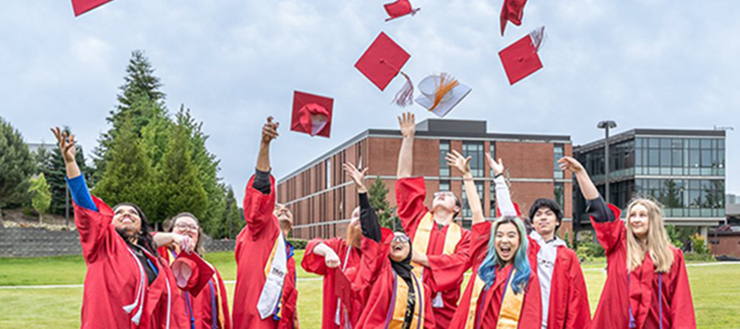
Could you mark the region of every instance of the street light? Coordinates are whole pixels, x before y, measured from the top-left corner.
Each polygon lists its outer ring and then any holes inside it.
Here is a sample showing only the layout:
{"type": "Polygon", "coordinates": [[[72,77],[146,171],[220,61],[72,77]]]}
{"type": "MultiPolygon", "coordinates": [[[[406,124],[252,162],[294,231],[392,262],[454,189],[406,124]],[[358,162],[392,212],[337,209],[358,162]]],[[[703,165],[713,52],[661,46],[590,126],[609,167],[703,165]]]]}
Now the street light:
{"type": "Polygon", "coordinates": [[[616,121],[611,120],[600,121],[597,125],[597,128],[601,129],[605,129],[605,147],[604,145],[605,153],[605,199],[608,204],[610,200],[609,176],[610,172],[609,167],[609,130],[617,127],[616,121]]]}

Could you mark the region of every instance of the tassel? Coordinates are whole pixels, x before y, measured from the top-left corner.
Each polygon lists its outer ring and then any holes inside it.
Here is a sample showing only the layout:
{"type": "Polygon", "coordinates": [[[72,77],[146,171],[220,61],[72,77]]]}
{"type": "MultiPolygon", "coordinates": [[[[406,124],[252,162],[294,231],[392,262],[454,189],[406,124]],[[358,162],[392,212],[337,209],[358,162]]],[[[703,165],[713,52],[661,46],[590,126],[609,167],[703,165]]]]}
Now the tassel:
{"type": "Polygon", "coordinates": [[[440,82],[435,92],[435,97],[433,105],[429,110],[430,111],[434,110],[438,105],[441,101],[443,97],[455,87],[460,84],[457,80],[453,78],[448,76],[446,73],[442,73],[440,78],[440,82]]]}
{"type": "Polygon", "coordinates": [[[399,72],[406,80],[405,85],[397,93],[394,98],[393,103],[401,107],[405,107],[413,104],[413,97],[414,87],[412,82],[409,76],[403,72],[399,72]]]}
{"type": "Polygon", "coordinates": [[[543,26],[534,30],[529,34],[531,38],[536,52],[538,52],[540,48],[544,42],[545,38],[544,29],[546,28],[543,26]]]}

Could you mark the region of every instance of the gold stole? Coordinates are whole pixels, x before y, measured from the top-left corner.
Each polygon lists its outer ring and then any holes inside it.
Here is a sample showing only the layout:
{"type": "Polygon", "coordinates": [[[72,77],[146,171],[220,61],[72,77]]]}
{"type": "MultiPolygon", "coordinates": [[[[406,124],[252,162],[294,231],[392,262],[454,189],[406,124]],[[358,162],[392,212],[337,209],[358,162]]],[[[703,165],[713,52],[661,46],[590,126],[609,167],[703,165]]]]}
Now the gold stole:
{"type": "MultiPolygon", "coordinates": [[[[279,245],[279,240],[280,242],[279,236],[275,241],[275,243],[272,249],[264,268],[264,272],[265,278],[266,280],[270,271],[272,263],[279,245]]],[[[282,296],[281,296],[279,301],[278,302],[278,311],[276,315],[279,318],[283,317],[282,316],[282,296]]],[[[285,250],[282,251],[285,252],[285,250]]],[[[287,263],[287,258],[286,261],[287,263]]]]}
{"type": "MultiPolygon", "coordinates": [[[[414,235],[413,250],[426,256],[432,230],[435,224],[431,212],[427,212],[420,222],[414,235]]],[[[445,239],[443,254],[448,255],[454,253],[456,247],[461,238],[461,227],[452,221],[449,225],[445,239]]],[[[418,278],[423,278],[423,270],[424,266],[415,262],[412,262],[413,272],[418,278]]]]}
{"type": "Polygon", "coordinates": [[[485,282],[482,281],[476,272],[470,280],[474,280],[473,291],[471,295],[468,314],[465,326],[465,329],[470,329],[474,328],[475,322],[475,318],[477,310],[477,303],[485,285],[485,282]]]}
{"type": "Polygon", "coordinates": [[[524,288],[519,294],[515,294],[512,287],[511,278],[516,274],[516,269],[512,267],[512,272],[507,280],[507,283],[503,300],[499,314],[498,321],[496,328],[499,329],[517,329],[522,310],[524,295],[524,288]]]}
{"type": "MultiPolygon", "coordinates": [[[[396,289],[394,311],[390,322],[387,328],[390,329],[401,329],[405,319],[409,289],[407,284],[403,278],[396,277],[396,289]]],[[[414,315],[410,326],[408,327],[415,329],[424,327],[424,319],[423,314],[424,310],[421,304],[425,301],[424,296],[423,285],[419,282],[419,278],[412,276],[412,280],[416,283],[415,294],[416,297],[414,309],[414,315]]]]}

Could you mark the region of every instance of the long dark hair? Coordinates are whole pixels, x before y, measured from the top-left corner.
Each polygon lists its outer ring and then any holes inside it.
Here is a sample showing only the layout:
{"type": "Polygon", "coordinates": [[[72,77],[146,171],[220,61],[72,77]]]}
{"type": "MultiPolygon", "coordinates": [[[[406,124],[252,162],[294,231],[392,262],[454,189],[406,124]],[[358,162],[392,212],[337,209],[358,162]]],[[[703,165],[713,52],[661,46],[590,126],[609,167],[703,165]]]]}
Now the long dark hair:
{"type": "Polygon", "coordinates": [[[166,231],[169,232],[173,232],[173,231],[178,219],[184,217],[189,217],[193,219],[198,226],[197,237],[197,241],[194,248],[195,252],[201,256],[203,256],[205,252],[205,249],[203,245],[203,231],[201,226],[197,217],[191,213],[187,212],[183,212],[176,215],[169,221],[169,225],[167,225],[166,231]]]}
{"type": "MultiPolygon", "coordinates": [[[[141,228],[140,233],[136,233],[137,241],[137,245],[143,248],[153,255],[157,255],[156,251],[154,247],[154,243],[151,235],[149,225],[146,216],[139,206],[133,203],[124,202],[117,204],[113,208],[114,214],[117,209],[122,206],[130,206],[136,210],[140,219],[141,224],[141,228]]],[[[124,240],[128,239],[125,236],[121,235],[124,240]]]]}

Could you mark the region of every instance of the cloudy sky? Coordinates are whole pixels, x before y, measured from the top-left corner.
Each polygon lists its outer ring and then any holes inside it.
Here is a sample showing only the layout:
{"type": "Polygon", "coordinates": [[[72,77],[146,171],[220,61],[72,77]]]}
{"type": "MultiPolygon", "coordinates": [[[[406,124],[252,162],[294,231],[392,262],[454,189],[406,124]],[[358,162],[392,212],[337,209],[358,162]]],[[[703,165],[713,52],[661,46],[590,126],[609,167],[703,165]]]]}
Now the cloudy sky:
{"type": "MultiPolygon", "coordinates": [[[[727,136],[727,191],[740,194],[740,119],[740,65],[737,57],[740,52],[740,0],[717,0],[702,6],[694,1],[529,0],[521,27],[508,26],[505,37],[500,36],[498,18],[502,0],[411,0],[421,11],[414,17],[407,17],[386,23],[381,0],[344,1],[290,0],[251,1],[245,0],[116,0],[75,19],[69,0],[1,0],[0,13],[0,115],[21,131],[27,141],[51,141],[50,125],[70,125],[89,154],[100,134],[108,129],[105,118],[113,107],[132,50],[144,50],[162,81],[168,108],[175,112],[183,103],[203,125],[210,138],[208,146],[222,161],[221,177],[240,192],[255,163],[259,130],[266,116],[273,115],[282,123],[280,139],[274,144],[273,167],[278,178],[367,128],[394,128],[400,109],[389,104],[404,79],[395,79],[383,94],[352,66],[379,32],[385,31],[412,55],[404,69],[417,82],[430,73],[448,72],[474,90],[448,117],[487,120],[490,132],[569,134],[576,146],[601,137],[604,133],[595,127],[598,120],[614,119],[618,124],[617,132],[637,128],[670,128],[711,129],[715,126],[734,126],[727,136]],[[336,98],[331,140],[289,132],[289,117],[294,89],[336,98]],[[540,55],[545,68],[514,86],[509,86],[496,52],[543,24],[548,37],[540,55]]],[[[417,105],[413,106],[418,121],[433,116],[417,105]]]]}

